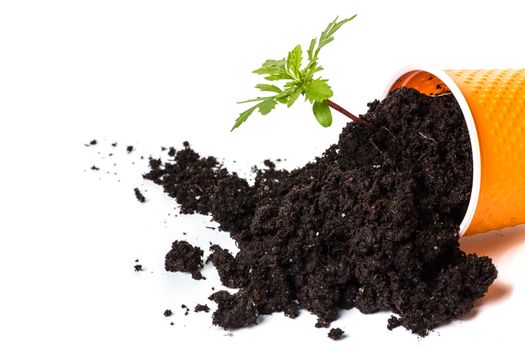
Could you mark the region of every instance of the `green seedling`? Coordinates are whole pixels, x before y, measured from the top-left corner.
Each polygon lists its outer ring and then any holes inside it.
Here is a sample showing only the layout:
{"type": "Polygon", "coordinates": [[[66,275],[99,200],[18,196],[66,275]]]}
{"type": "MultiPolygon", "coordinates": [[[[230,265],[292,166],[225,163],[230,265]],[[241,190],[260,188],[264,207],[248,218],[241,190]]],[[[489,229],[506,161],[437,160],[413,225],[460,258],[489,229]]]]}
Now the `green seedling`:
{"type": "Polygon", "coordinates": [[[303,48],[299,45],[295,46],[288,54],[286,58],[277,60],[271,59],[266,60],[259,69],[252,72],[264,76],[265,81],[280,82],[280,87],[274,84],[264,83],[255,86],[259,91],[273,93],[269,96],[259,97],[243,101],[238,103],[256,103],[240,114],[231,130],[236,129],[247,120],[254,111],[258,110],[261,115],[268,115],[279,104],[283,104],[290,108],[300,96],[304,96],[305,100],[311,103],[314,116],[322,127],[329,127],[332,123],[332,117],[331,108],[338,111],[356,122],[372,127],[371,124],[359,118],[329,99],[333,96],[333,92],[327,80],[315,75],[323,69],[318,62],[319,51],[334,39],[334,35],[343,25],[356,17],[355,15],[349,18],[338,21],[338,16],[329,24],[319,37],[311,40],[307,52],[307,60],[303,68],[303,48]]]}

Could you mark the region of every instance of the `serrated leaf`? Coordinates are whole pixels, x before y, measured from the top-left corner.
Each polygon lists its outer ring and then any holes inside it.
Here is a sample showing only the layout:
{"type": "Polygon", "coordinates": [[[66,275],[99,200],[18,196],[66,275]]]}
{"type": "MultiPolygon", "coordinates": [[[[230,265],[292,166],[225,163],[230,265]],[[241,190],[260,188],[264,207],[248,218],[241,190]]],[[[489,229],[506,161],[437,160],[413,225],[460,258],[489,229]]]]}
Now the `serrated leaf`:
{"type": "Polygon", "coordinates": [[[282,90],[278,87],[276,85],[266,84],[257,84],[255,87],[262,91],[273,92],[280,93],[282,90]]]}
{"type": "Polygon", "coordinates": [[[250,99],[237,102],[238,104],[242,104],[247,103],[261,101],[267,99],[267,97],[258,97],[256,98],[250,99]]]}
{"type": "Polygon", "coordinates": [[[262,115],[266,115],[270,112],[275,108],[276,102],[273,98],[271,98],[263,101],[257,105],[256,106],[258,107],[259,111],[262,115]]]}
{"type": "Polygon", "coordinates": [[[286,61],[284,58],[282,59],[275,60],[273,59],[269,59],[265,60],[261,66],[261,68],[274,68],[285,69],[286,61]]]}
{"type": "Polygon", "coordinates": [[[284,86],[286,89],[290,88],[294,88],[301,84],[300,82],[296,81],[289,81],[285,83],[284,86]]]}
{"type": "Polygon", "coordinates": [[[303,72],[303,76],[305,81],[308,81],[313,79],[314,74],[320,71],[324,70],[325,69],[321,66],[318,66],[315,62],[312,66],[308,66],[303,72]]]}
{"type": "Polygon", "coordinates": [[[256,105],[242,112],[236,120],[231,130],[229,131],[232,131],[237,128],[249,118],[249,117],[257,107],[259,105],[256,105]]]}
{"type": "Polygon", "coordinates": [[[351,17],[337,22],[338,16],[333,20],[320,35],[318,45],[313,58],[317,58],[320,49],[329,43],[334,40],[333,36],[337,30],[341,29],[341,26],[355,18],[358,15],[354,15],[351,17]]]}
{"type": "Polygon", "coordinates": [[[292,106],[293,104],[297,99],[303,92],[303,89],[300,87],[290,94],[286,103],[288,108],[292,106]]]}
{"type": "Polygon", "coordinates": [[[320,125],[324,126],[322,127],[327,127],[331,126],[332,122],[332,115],[329,107],[325,100],[324,102],[314,102],[313,107],[313,112],[316,118],[320,125]]]}
{"type": "Polygon", "coordinates": [[[285,90],[284,90],[280,93],[274,96],[274,100],[280,103],[287,103],[288,99],[290,95],[294,90],[294,88],[289,88],[285,90]]]}
{"type": "Polygon", "coordinates": [[[324,38],[324,39],[319,41],[319,45],[317,51],[318,51],[323,47],[335,39],[332,37],[327,37],[329,38],[324,38]]]}
{"type": "Polygon", "coordinates": [[[261,68],[255,70],[252,72],[258,74],[262,75],[266,74],[273,75],[287,73],[286,70],[286,60],[284,59],[278,60],[268,59],[262,64],[261,68]]]}
{"type": "Polygon", "coordinates": [[[296,77],[300,77],[300,71],[302,63],[302,49],[300,45],[298,45],[288,53],[287,62],[287,66],[288,70],[290,70],[294,73],[296,77]]]}
{"type": "Polygon", "coordinates": [[[309,84],[305,85],[305,95],[307,99],[311,102],[321,102],[333,96],[333,93],[331,89],[326,80],[316,79],[317,80],[312,80],[309,84]]]}
{"type": "Polygon", "coordinates": [[[262,65],[262,67],[278,67],[282,69],[285,69],[286,62],[284,58],[276,60],[272,59],[267,59],[262,65]]]}
{"type": "Polygon", "coordinates": [[[266,80],[271,81],[282,80],[293,79],[293,75],[292,77],[288,72],[277,72],[279,73],[272,74],[265,77],[263,78],[266,80]]]}
{"type": "Polygon", "coordinates": [[[317,40],[316,38],[313,38],[311,41],[307,52],[308,56],[308,60],[311,61],[312,61],[314,53],[314,51],[317,40]]]}
{"type": "Polygon", "coordinates": [[[330,36],[333,36],[338,29],[340,29],[341,26],[350,21],[354,19],[357,15],[358,14],[354,14],[352,17],[342,20],[339,22],[335,22],[331,29],[329,33],[330,36]]]}

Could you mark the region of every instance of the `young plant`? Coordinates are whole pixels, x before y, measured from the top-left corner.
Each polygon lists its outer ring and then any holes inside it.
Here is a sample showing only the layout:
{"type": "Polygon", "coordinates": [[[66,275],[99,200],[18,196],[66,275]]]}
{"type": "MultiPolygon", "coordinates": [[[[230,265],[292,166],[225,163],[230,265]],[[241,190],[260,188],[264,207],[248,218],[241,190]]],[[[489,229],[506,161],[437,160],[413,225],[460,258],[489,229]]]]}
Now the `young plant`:
{"type": "Polygon", "coordinates": [[[354,121],[372,128],[371,124],[357,117],[342,107],[329,99],[333,96],[332,88],[328,85],[328,80],[315,75],[323,69],[318,63],[318,57],[320,50],[334,39],[333,35],[343,25],[356,17],[356,15],[338,22],[338,16],[329,24],[319,37],[311,40],[307,52],[307,63],[303,68],[303,51],[300,45],[295,46],[288,54],[286,58],[277,60],[269,59],[264,62],[260,68],[252,72],[263,76],[266,81],[278,81],[284,84],[280,87],[273,84],[258,84],[254,86],[261,91],[274,93],[269,96],[250,99],[238,103],[256,103],[240,114],[231,130],[235,129],[245,122],[254,111],[258,110],[260,114],[265,115],[271,112],[279,102],[290,107],[295,103],[299,96],[304,96],[312,105],[312,109],[316,119],[324,128],[332,125],[332,116],[330,108],[337,110],[354,121]]]}

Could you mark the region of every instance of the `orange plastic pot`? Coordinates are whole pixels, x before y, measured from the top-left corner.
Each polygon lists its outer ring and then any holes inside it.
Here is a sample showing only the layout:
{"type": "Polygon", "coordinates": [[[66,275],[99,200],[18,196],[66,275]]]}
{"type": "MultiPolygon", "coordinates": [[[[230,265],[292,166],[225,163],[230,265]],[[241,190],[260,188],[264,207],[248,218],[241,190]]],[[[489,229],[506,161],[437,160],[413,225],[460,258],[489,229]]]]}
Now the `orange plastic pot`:
{"type": "Polygon", "coordinates": [[[409,66],[398,72],[387,86],[385,96],[391,91],[403,87],[410,87],[428,95],[437,95],[445,93],[452,93],[459,103],[468,128],[473,156],[473,180],[469,205],[460,227],[460,235],[470,235],[525,223],[525,69],[483,70],[444,70],[423,66],[409,66]]]}

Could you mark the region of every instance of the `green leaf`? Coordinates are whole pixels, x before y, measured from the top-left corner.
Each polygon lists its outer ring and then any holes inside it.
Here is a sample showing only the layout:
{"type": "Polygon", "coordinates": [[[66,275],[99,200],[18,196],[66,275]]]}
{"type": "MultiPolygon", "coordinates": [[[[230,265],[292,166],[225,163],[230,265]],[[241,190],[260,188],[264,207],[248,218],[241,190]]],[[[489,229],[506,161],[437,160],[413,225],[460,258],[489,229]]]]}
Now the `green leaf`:
{"type": "Polygon", "coordinates": [[[354,14],[352,17],[345,19],[339,22],[337,22],[333,25],[329,34],[331,36],[333,36],[337,30],[339,30],[341,26],[350,21],[354,19],[357,15],[358,14],[354,14]]]}
{"type": "Polygon", "coordinates": [[[302,87],[299,87],[295,90],[289,96],[287,102],[287,107],[291,107],[293,104],[297,99],[304,91],[302,87]]]}
{"type": "Polygon", "coordinates": [[[280,103],[286,104],[290,95],[292,94],[295,89],[296,88],[289,88],[274,96],[274,100],[280,103]]]}
{"type": "Polygon", "coordinates": [[[313,112],[316,118],[320,125],[324,126],[322,127],[327,127],[331,126],[332,122],[332,115],[329,107],[325,100],[324,102],[314,102],[313,107],[313,112]]]}
{"type": "Polygon", "coordinates": [[[287,71],[286,66],[286,59],[277,60],[273,60],[269,59],[264,62],[260,68],[253,71],[253,73],[264,75],[269,75],[264,79],[270,80],[293,79],[294,77],[287,71]]]}
{"type": "Polygon", "coordinates": [[[281,72],[275,74],[269,75],[264,78],[265,79],[269,81],[283,80],[290,79],[294,79],[294,78],[290,73],[286,72],[281,72]]]}
{"type": "Polygon", "coordinates": [[[318,45],[316,50],[313,55],[313,59],[316,59],[321,48],[329,43],[334,40],[333,36],[337,30],[338,30],[346,23],[354,19],[357,15],[351,17],[337,22],[338,16],[333,20],[320,35],[318,45]]]}
{"type": "Polygon", "coordinates": [[[300,77],[300,72],[302,61],[302,49],[300,45],[296,45],[293,50],[288,53],[287,62],[287,66],[288,70],[290,70],[294,73],[296,77],[300,77]]]}
{"type": "Polygon", "coordinates": [[[301,85],[301,82],[295,81],[289,81],[285,83],[284,86],[287,89],[291,88],[295,88],[301,85]]]}
{"type": "Polygon", "coordinates": [[[271,98],[263,101],[257,105],[256,106],[258,107],[259,111],[262,115],[266,115],[270,112],[275,108],[276,102],[273,98],[271,98]]]}
{"type": "Polygon", "coordinates": [[[312,80],[309,84],[305,85],[305,95],[307,99],[311,102],[318,101],[316,102],[321,102],[333,96],[333,93],[330,87],[327,83],[327,80],[317,79],[316,80],[312,80]]]}
{"type": "Polygon", "coordinates": [[[250,99],[242,101],[236,102],[239,104],[241,104],[253,102],[262,101],[268,98],[266,97],[258,97],[256,98],[250,99]]]}
{"type": "Polygon", "coordinates": [[[232,131],[237,128],[243,123],[244,123],[257,107],[259,105],[256,105],[242,112],[236,120],[231,130],[229,131],[232,131]]]}
{"type": "Polygon", "coordinates": [[[286,62],[284,59],[279,60],[267,59],[261,66],[261,68],[254,70],[253,73],[262,74],[270,74],[275,71],[278,71],[285,70],[286,62]]]}
{"type": "Polygon", "coordinates": [[[311,61],[313,60],[314,51],[317,40],[318,39],[314,38],[312,39],[311,40],[310,45],[307,52],[308,56],[308,60],[311,61]]]}
{"type": "Polygon", "coordinates": [[[276,85],[266,84],[257,84],[255,87],[262,91],[273,92],[280,93],[282,90],[278,87],[276,85]]]}

